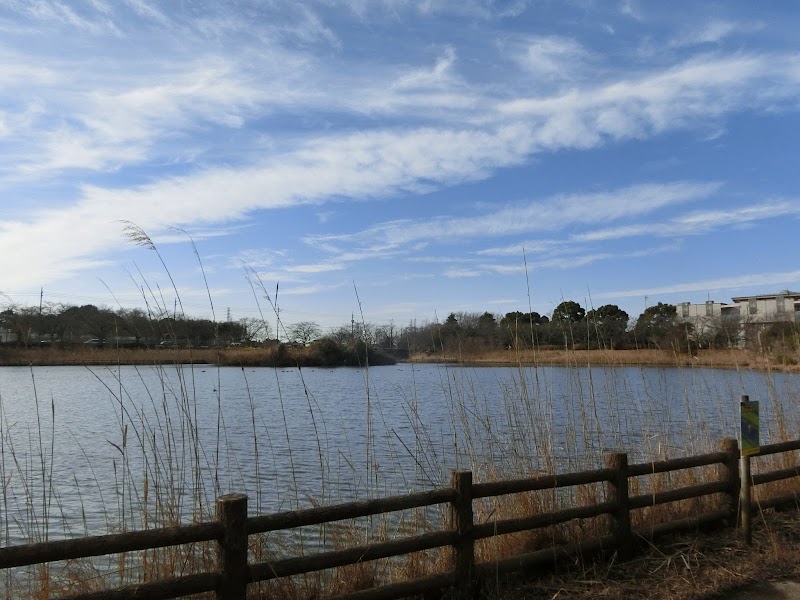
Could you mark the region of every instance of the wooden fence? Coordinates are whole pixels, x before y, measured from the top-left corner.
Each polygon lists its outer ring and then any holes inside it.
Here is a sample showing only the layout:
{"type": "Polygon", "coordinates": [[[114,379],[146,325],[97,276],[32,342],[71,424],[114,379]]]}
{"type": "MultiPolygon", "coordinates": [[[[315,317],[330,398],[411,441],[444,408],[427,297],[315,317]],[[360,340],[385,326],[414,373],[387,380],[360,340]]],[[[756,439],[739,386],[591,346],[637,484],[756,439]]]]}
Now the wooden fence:
{"type": "MultiPolygon", "coordinates": [[[[621,558],[630,555],[639,539],[652,539],[664,533],[693,529],[703,525],[735,525],[741,483],[738,466],[740,455],[737,440],[726,439],[717,453],[629,465],[626,453],[609,454],[605,468],[581,472],[475,484],[471,472],[454,472],[450,487],[406,495],[251,517],[247,516],[247,496],[233,493],[217,499],[217,521],[190,525],[0,548],[0,569],[209,541],[218,542],[218,566],[215,572],[193,574],[102,591],[69,596],[69,600],[171,598],[212,591],[219,600],[244,600],[250,583],[303,574],[443,547],[453,548],[452,568],[448,572],[336,596],[337,600],[369,600],[388,599],[449,589],[457,599],[472,598],[480,578],[553,562],[557,557],[578,552],[616,551],[621,558]],[[449,504],[449,526],[444,530],[310,555],[248,564],[248,536],[257,534],[442,504],[449,504]],[[499,560],[477,563],[475,559],[475,541],[509,533],[526,531],[609,514],[610,526],[606,535],[499,560]],[[522,517],[476,523],[473,510],[475,500],[539,490],[550,490],[597,483],[606,485],[604,502],[522,517]],[[723,499],[717,509],[636,531],[631,526],[631,511],[671,502],[707,496],[719,493],[723,499]],[[718,478],[707,483],[641,495],[630,495],[629,483],[632,478],[718,464],[718,478]]],[[[755,486],[799,476],[800,467],[796,466],[754,475],[745,485],[755,486]]],[[[800,440],[763,446],[758,456],[800,450],[800,440]]],[[[798,503],[798,493],[759,501],[760,510],[798,503]]]]}

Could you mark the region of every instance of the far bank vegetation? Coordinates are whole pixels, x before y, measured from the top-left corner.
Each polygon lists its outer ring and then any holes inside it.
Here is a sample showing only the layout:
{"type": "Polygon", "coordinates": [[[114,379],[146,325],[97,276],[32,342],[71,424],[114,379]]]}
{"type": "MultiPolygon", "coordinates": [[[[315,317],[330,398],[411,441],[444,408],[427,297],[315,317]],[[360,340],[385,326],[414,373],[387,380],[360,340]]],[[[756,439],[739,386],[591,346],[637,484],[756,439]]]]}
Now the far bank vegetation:
{"type": "Polygon", "coordinates": [[[575,301],[567,300],[557,305],[549,316],[533,312],[512,311],[502,315],[485,312],[451,312],[443,322],[410,322],[403,326],[352,321],[326,331],[314,321],[301,321],[285,326],[277,322],[281,335],[263,318],[217,321],[180,315],[152,314],[139,309],[112,309],[90,305],[76,306],[49,304],[38,307],[10,306],[0,312],[0,364],[91,364],[115,362],[138,364],[173,362],[257,366],[357,366],[391,364],[398,360],[562,364],[570,362],[604,364],[697,364],[790,368],[798,365],[800,334],[797,324],[790,321],[755,324],[729,318],[708,318],[701,325],[679,319],[676,306],[660,303],[648,307],[635,319],[612,303],[588,310],[575,301]]]}

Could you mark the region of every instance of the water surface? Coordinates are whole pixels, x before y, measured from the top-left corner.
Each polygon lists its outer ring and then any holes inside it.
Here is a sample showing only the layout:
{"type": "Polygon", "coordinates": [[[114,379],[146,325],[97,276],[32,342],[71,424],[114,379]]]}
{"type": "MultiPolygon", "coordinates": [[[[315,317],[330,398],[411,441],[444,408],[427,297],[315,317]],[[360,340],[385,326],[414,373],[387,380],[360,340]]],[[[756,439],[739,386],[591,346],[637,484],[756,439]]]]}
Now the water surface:
{"type": "Polygon", "coordinates": [[[608,450],[626,450],[634,460],[708,452],[724,437],[735,437],[738,430],[738,402],[742,393],[761,401],[764,441],[778,436],[781,425],[797,435],[797,419],[789,407],[797,405],[800,376],[712,369],[613,367],[573,368],[470,367],[403,364],[366,369],[330,368],[285,369],[200,366],[118,367],[3,367],[0,371],[1,435],[0,472],[5,483],[3,529],[7,542],[142,527],[145,512],[153,519],[167,514],[183,520],[210,508],[216,495],[232,491],[248,493],[251,514],[429,488],[446,483],[453,468],[474,469],[477,479],[491,475],[513,477],[546,470],[574,470],[600,464],[608,450]]]}

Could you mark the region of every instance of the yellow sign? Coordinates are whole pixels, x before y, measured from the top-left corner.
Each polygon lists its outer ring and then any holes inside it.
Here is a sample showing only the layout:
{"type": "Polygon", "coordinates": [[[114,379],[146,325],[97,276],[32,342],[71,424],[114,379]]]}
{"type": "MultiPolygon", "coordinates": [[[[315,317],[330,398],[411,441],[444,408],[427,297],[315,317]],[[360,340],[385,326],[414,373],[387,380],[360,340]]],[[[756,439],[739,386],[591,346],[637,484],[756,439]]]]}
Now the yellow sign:
{"type": "Polygon", "coordinates": [[[743,456],[758,454],[760,449],[759,430],[759,402],[754,402],[744,401],[740,403],[741,415],[741,452],[743,456]]]}

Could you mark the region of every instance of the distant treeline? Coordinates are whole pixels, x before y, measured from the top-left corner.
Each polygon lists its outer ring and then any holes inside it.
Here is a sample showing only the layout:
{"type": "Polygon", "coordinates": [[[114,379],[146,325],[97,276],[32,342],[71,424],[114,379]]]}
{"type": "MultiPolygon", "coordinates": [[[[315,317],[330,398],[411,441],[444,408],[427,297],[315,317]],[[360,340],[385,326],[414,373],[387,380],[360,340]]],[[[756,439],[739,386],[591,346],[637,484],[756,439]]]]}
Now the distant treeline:
{"type": "Polygon", "coordinates": [[[686,327],[678,321],[676,306],[661,304],[648,308],[633,324],[627,312],[614,305],[606,305],[588,311],[575,301],[565,301],[556,306],[550,317],[534,312],[513,311],[502,316],[489,313],[456,312],[449,314],[443,323],[428,323],[421,327],[409,326],[400,331],[401,343],[422,352],[468,352],[488,348],[514,348],[553,347],[559,348],[614,349],[660,347],[673,344],[677,340],[686,339],[686,327]]]}
{"type": "Polygon", "coordinates": [[[82,344],[100,347],[116,345],[121,346],[153,347],[160,346],[201,346],[228,345],[250,339],[248,335],[253,327],[247,321],[225,322],[216,323],[208,319],[154,315],[139,309],[123,309],[115,310],[89,305],[78,306],[58,305],[50,305],[43,307],[13,307],[0,312],[0,331],[3,342],[25,347],[48,345],[72,346],[82,344]]]}
{"type": "MultiPolygon", "coordinates": [[[[608,304],[588,311],[577,302],[569,300],[559,303],[549,316],[533,312],[512,311],[500,316],[489,312],[453,312],[442,322],[410,322],[405,325],[350,322],[325,333],[320,325],[310,320],[281,326],[280,342],[304,348],[322,340],[334,342],[324,347],[325,352],[334,353],[337,347],[351,349],[358,343],[385,350],[398,357],[416,353],[464,353],[496,348],[525,348],[542,347],[599,349],[658,348],[689,351],[697,347],[720,348],[732,346],[741,338],[742,324],[737,320],[725,319],[707,320],[696,330],[693,324],[678,318],[676,306],[661,303],[648,307],[634,320],[616,305],[608,304]]],[[[93,306],[46,305],[42,307],[13,307],[0,312],[0,342],[25,347],[52,345],[67,347],[83,344],[93,346],[165,347],[276,346],[280,343],[265,320],[251,318],[221,322],[178,315],[153,315],[139,309],[112,309],[93,306]]],[[[786,332],[766,330],[759,333],[759,341],[773,334],[785,338],[786,332]]]]}

